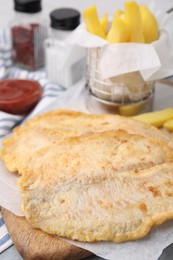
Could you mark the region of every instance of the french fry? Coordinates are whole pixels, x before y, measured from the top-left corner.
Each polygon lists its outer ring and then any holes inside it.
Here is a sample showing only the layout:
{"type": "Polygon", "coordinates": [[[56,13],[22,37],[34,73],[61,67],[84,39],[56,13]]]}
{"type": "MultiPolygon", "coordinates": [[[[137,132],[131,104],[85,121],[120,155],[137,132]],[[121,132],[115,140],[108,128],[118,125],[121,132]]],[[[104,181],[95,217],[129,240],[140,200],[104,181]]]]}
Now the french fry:
{"type": "Polygon", "coordinates": [[[163,127],[167,130],[171,132],[173,132],[173,119],[171,119],[167,121],[163,124],[163,127]]]}
{"type": "Polygon", "coordinates": [[[128,28],[128,24],[125,18],[125,15],[123,11],[121,10],[117,10],[114,15],[115,20],[117,18],[119,18],[123,20],[124,23],[125,21],[125,23],[128,28]]]}
{"type": "Polygon", "coordinates": [[[125,13],[123,11],[118,9],[118,11],[117,9],[114,15],[115,20],[117,18],[121,18],[121,16],[125,13]]]}
{"type": "Polygon", "coordinates": [[[130,33],[131,33],[130,37],[130,41],[133,42],[144,43],[144,39],[142,27],[142,21],[139,7],[137,3],[132,1],[133,2],[125,2],[125,18],[127,22],[130,29],[130,33]]]}
{"type": "Polygon", "coordinates": [[[125,22],[120,18],[114,18],[112,22],[112,24],[111,28],[108,33],[106,38],[110,43],[114,43],[127,42],[129,41],[130,33],[129,29],[125,22]]]}
{"type": "Polygon", "coordinates": [[[139,5],[134,1],[128,1],[130,2],[125,2],[124,7],[124,11],[119,9],[115,11],[110,29],[108,28],[109,24],[107,12],[101,19],[99,19],[96,6],[94,5],[87,9],[83,12],[83,16],[88,32],[89,32],[102,38],[107,39],[111,43],[131,42],[144,43],[150,43],[158,39],[159,35],[159,31],[157,21],[155,17],[146,5],[139,5]]]}
{"type": "Polygon", "coordinates": [[[141,5],[140,7],[139,5],[142,21],[142,25],[143,33],[145,41],[145,43],[150,43],[157,40],[159,35],[158,26],[157,21],[155,17],[148,8],[147,6],[141,5]]]}
{"type": "Polygon", "coordinates": [[[102,27],[105,34],[106,36],[108,29],[108,15],[106,12],[105,14],[101,20],[100,19],[100,23],[102,27]]]}
{"type": "Polygon", "coordinates": [[[133,119],[143,122],[147,123],[148,124],[153,125],[157,127],[162,127],[167,120],[173,119],[173,108],[169,108],[165,109],[158,111],[151,112],[138,115],[133,117],[133,119]]]}
{"type": "Polygon", "coordinates": [[[87,9],[83,12],[83,16],[86,26],[86,27],[88,31],[89,32],[93,34],[102,37],[100,38],[105,38],[105,34],[101,24],[99,20],[99,19],[98,15],[97,10],[95,5],[87,9]]]}
{"type": "Polygon", "coordinates": [[[120,115],[127,116],[129,117],[130,116],[136,115],[140,113],[144,108],[145,106],[145,102],[144,104],[142,103],[140,104],[124,105],[123,105],[119,107],[119,111],[120,115]]]}

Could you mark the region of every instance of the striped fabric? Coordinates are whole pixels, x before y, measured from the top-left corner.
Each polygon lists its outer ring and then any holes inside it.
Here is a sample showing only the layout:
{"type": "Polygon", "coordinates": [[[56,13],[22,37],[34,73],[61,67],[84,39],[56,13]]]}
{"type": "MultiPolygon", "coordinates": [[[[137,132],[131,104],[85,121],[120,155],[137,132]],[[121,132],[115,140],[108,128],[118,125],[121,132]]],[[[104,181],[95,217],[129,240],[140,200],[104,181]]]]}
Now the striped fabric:
{"type": "Polygon", "coordinates": [[[11,67],[12,63],[11,57],[12,53],[11,48],[10,33],[8,29],[4,30],[5,29],[1,29],[0,32],[0,79],[7,77],[8,73],[8,69],[11,67]]]}
{"type": "Polygon", "coordinates": [[[1,213],[0,214],[0,253],[2,252],[13,244],[13,243],[9,235],[3,219],[1,213]]]}
{"type": "Polygon", "coordinates": [[[20,121],[24,118],[21,116],[16,116],[0,111],[0,138],[2,138],[9,133],[10,133],[13,127],[20,123],[20,121]]]}

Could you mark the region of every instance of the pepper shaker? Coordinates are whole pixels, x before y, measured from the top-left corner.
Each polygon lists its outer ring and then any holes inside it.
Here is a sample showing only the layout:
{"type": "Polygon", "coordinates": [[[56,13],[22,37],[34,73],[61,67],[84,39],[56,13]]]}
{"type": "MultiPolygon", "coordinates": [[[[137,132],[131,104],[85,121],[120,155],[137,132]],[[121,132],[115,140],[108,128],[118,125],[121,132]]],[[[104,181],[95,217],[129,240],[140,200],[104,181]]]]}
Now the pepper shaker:
{"type": "Polygon", "coordinates": [[[12,49],[12,56],[13,64],[18,67],[30,70],[36,70],[44,65],[44,41],[47,36],[47,28],[46,24],[43,19],[41,11],[42,10],[41,5],[41,0],[24,0],[26,1],[18,0],[14,0],[14,4],[15,16],[13,20],[10,25],[11,29],[12,49]]]}

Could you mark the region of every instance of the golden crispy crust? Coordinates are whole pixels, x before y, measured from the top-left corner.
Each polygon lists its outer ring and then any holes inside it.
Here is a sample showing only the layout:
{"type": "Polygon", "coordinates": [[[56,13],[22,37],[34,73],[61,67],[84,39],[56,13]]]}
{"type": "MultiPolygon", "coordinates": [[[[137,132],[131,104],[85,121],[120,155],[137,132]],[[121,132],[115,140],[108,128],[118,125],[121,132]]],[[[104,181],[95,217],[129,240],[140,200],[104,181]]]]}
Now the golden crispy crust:
{"type": "Polygon", "coordinates": [[[154,225],[158,225],[169,219],[173,219],[173,151],[169,145],[169,139],[158,130],[153,127],[136,122],[128,118],[110,115],[89,115],[71,111],[60,111],[47,112],[29,121],[22,127],[17,128],[12,135],[4,143],[1,156],[9,170],[16,171],[21,174],[18,184],[22,195],[22,208],[28,222],[34,227],[39,228],[49,233],[75,240],[92,242],[104,240],[118,242],[137,239],[146,235],[154,225]]]}
{"type": "Polygon", "coordinates": [[[22,191],[24,204],[23,207],[26,217],[33,227],[42,229],[46,232],[75,240],[91,242],[96,241],[106,241],[120,242],[139,239],[147,234],[153,226],[162,224],[165,221],[173,218],[173,213],[172,192],[173,180],[169,170],[173,170],[173,165],[164,164],[150,168],[150,170],[142,170],[140,177],[135,175],[135,171],[119,173],[115,175],[111,175],[108,182],[104,175],[91,179],[88,184],[88,180],[82,181],[82,186],[80,180],[67,183],[58,182],[52,187],[51,192],[44,189],[44,196],[39,195],[43,192],[38,186],[33,187],[31,186],[22,191]],[[157,180],[156,184],[153,184],[153,178],[157,180]],[[52,202],[53,198],[56,202],[52,202]]]}
{"type": "MultiPolygon", "coordinates": [[[[14,172],[18,170],[16,166],[18,158],[15,151],[20,149],[22,158],[25,151],[25,146],[20,144],[32,142],[29,149],[35,150],[35,145],[39,143],[35,141],[37,136],[41,135],[43,140],[42,141],[46,140],[45,135],[53,136],[53,143],[55,134],[58,141],[62,139],[67,136],[78,136],[95,132],[100,132],[104,131],[111,130],[123,129],[130,133],[139,133],[144,136],[151,136],[156,139],[164,141],[171,144],[170,139],[159,130],[156,128],[133,120],[129,118],[124,117],[117,115],[91,115],[73,111],[65,110],[56,110],[54,111],[50,111],[41,115],[39,115],[32,119],[28,121],[21,127],[16,127],[13,132],[13,135],[4,141],[4,147],[0,153],[0,155],[3,159],[8,169],[14,172]],[[35,140],[33,140],[33,135],[35,135],[35,140]]],[[[42,142],[39,144],[42,145],[42,142]]]]}

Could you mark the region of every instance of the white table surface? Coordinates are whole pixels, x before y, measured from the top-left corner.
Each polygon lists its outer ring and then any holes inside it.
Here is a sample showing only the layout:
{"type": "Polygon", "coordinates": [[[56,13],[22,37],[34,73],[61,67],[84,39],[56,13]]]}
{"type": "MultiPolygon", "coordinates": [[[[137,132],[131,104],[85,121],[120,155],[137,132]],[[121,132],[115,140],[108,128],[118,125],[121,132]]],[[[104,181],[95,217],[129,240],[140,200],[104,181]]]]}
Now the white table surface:
{"type": "MultiPolygon", "coordinates": [[[[86,8],[96,3],[100,17],[106,12],[111,16],[117,8],[123,8],[124,1],[120,0],[69,0],[42,0],[43,14],[49,21],[49,13],[54,9],[61,7],[70,7],[75,8],[82,12],[86,8]]],[[[168,106],[173,107],[173,87],[167,86],[159,83],[156,87],[156,90],[154,104],[154,110],[158,110],[168,106]]],[[[13,7],[13,0],[0,0],[0,28],[5,26],[9,23],[12,18],[14,14],[13,7]]],[[[0,254],[0,260],[21,260],[22,258],[16,250],[14,246],[12,246],[0,254]]],[[[160,8],[164,11],[166,11],[173,7],[173,0],[155,0],[159,8],[160,8]]],[[[159,260],[173,260],[173,244],[165,250],[159,260]]],[[[146,4],[151,3],[151,0],[139,0],[138,3],[146,4]]],[[[90,260],[103,259],[98,257],[94,256],[85,259],[90,260]]],[[[122,259],[115,259],[118,260],[124,260],[122,259]]]]}

